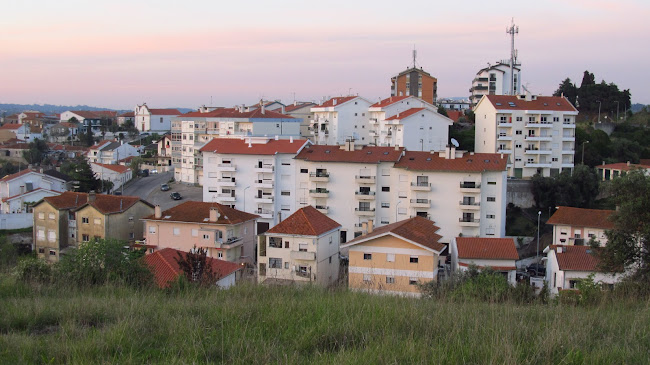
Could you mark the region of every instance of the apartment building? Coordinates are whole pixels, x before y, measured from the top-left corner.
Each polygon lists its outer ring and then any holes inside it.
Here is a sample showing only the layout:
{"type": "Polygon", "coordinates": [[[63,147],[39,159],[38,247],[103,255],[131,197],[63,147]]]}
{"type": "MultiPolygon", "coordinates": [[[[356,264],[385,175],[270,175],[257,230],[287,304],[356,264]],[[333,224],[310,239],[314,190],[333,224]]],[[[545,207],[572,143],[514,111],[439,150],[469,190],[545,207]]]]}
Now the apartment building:
{"type": "Polygon", "coordinates": [[[437,79],[421,68],[416,68],[414,62],[414,66],[396,75],[391,78],[391,96],[415,96],[431,104],[435,104],[437,101],[437,79]]]}
{"type": "Polygon", "coordinates": [[[381,293],[414,296],[420,296],[418,284],[423,284],[429,281],[437,281],[441,254],[448,248],[440,242],[441,237],[438,233],[439,228],[434,222],[418,216],[373,229],[372,224],[368,224],[368,233],[358,237],[343,246],[349,253],[349,266],[348,285],[350,289],[381,293]]]}
{"type": "Polygon", "coordinates": [[[195,246],[206,249],[208,257],[216,258],[232,262],[253,264],[255,257],[255,221],[260,216],[240,211],[221,204],[192,201],[188,201],[162,212],[160,206],[156,206],[153,215],[142,218],[145,225],[145,246],[155,251],[170,248],[186,252],[190,252],[195,246]]]}
{"type": "Polygon", "coordinates": [[[213,138],[234,138],[249,137],[282,136],[282,138],[299,137],[301,119],[292,117],[261,107],[254,110],[248,110],[243,107],[235,108],[202,108],[198,111],[185,114],[173,119],[171,125],[171,136],[172,164],[175,170],[175,180],[193,184],[203,185],[203,157],[200,152],[201,147],[213,138]]]}
{"type": "Polygon", "coordinates": [[[309,145],[302,149],[296,157],[296,202],[298,207],[311,205],[343,225],[341,232],[341,242],[343,243],[363,233],[362,226],[372,220],[377,227],[416,216],[426,217],[437,222],[443,242],[448,243],[456,236],[489,236],[500,237],[505,234],[506,184],[506,156],[498,154],[479,154],[457,151],[452,147],[440,152],[428,152],[408,151],[398,147],[356,146],[352,141],[342,146],[309,145]]]}
{"type": "Polygon", "coordinates": [[[509,156],[508,176],[527,179],[538,173],[544,176],[554,176],[565,170],[572,170],[574,166],[576,121],[578,110],[565,97],[538,96],[527,94],[514,96],[504,95],[485,95],[474,108],[476,123],[475,151],[479,153],[503,153],[509,156]]]}
{"type": "Polygon", "coordinates": [[[470,103],[472,107],[479,102],[483,95],[516,95],[521,94],[521,63],[516,61],[511,72],[510,60],[502,60],[493,65],[488,64],[488,66],[478,71],[472,82],[472,86],[469,91],[470,93],[470,103]]]}
{"type": "Polygon", "coordinates": [[[141,132],[153,132],[162,134],[169,131],[171,127],[171,119],[182,114],[182,113],[176,109],[157,109],[149,108],[145,102],[141,105],[135,105],[133,116],[135,127],[141,132]]]}
{"type": "Polygon", "coordinates": [[[108,140],[103,140],[92,146],[88,149],[87,158],[89,163],[98,163],[111,165],[112,164],[117,164],[122,159],[133,156],[139,156],[140,154],[137,148],[127,143],[108,140]]]}
{"type": "Polygon", "coordinates": [[[505,276],[509,284],[516,285],[516,261],[520,259],[513,238],[462,237],[455,237],[450,246],[451,262],[453,270],[457,272],[466,271],[473,265],[480,270],[488,268],[500,273],[505,276]]]}
{"type": "Polygon", "coordinates": [[[152,213],[154,208],[151,204],[136,197],[105,195],[86,193],[65,192],[60,195],[45,198],[34,205],[34,249],[40,258],[46,258],[51,261],[58,261],[65,248],[95,239],[112,238],[124,240],[142,239],[143,235],[142,225],[139,219],[152,213]]]}
{"type": "Polygon", "coordinates": [[[262,233],[293,213],[297,208],[295,195],[300,193],[296,187],[296,161],[294,157],[310,143],[307,139],[254,138],[214,138],[200,149],[204,162],[203,202],[215,202],[233,207],[239,210],[260,215],[257,228],[257,233],[262,233]]]}
{"type": "Polygon", "coordinates": [[[600,246],[605,246],[607,242],[606,230],[610,230],[615,228],[614,223],[611,218],[615,211],[611,210],[602,210],[578,208],[572,207],[560,206],[546,223],[553,226],[553,245],[584,245],[589,246],[592,238],[598,242],[600,246]]]}
{"type": "Polygon", "coordinates": [[[285,105],[283,114],[302,120],[300,127],[300,137],[304,139],[308,139],[312,137],[311,131],[311,127],[313,123],[312,120],[313,117],[311,112],[311,108],[316,106],[317,104],[310,102],[299,102],[295,101],[294,103],[286,106],[285,105]]]}
{"type": "Polygon", "coordinates": [[[304,206],[259,237],[258,264],[258,282],[272,281],[306,283],[315,283],[322,286],[328,286],[333,284],[338,280],[339,272],[340,224],[328,217],[311,206],[304,206]]]}
{"type": "Polygon", "coordinates": [[[313,121],[311,128],[312,139],[316,144],[329,145],[343,144],[347,139],[353,139],[359,144],[366,144],[370,143],[369,132],[369,113],[368,109],[372,103],[366,99],[358,96],[348,96],[344,97],[335,97],[328,100],[319,105],[312,107],[313,121]]]}
{"type": "Polygon", "coordinates": [[[448,141],[449,127],[453,124],[452,120],[438,113],[435,106],[413,96],[392,96],[370,106],[369,111],[370,116],[369,123],[369,137],[371,145],[392,147],[396,146],[404,147],[408,150],[415,151],[439,151],[444,149],[448,141]]]}

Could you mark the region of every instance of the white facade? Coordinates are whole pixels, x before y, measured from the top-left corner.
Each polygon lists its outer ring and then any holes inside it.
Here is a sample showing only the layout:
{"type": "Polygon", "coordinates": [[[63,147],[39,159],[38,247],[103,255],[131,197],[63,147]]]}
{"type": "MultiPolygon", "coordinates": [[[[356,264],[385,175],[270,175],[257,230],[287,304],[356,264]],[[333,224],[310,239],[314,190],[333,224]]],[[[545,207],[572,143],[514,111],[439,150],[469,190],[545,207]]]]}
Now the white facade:
{"type": "Polygon", "coordinates": [[[60,195],[60,192],[41,188],[37,188],[37,189],[26,192],[23,194],[2,199],[0,213],[5,214],[23,213],[28,211],[25,203],[29,203],[31,204],[37,202],[46,197],[60,195]]]}
{"type": "Polygon", "coordinates": [[[33,170],[25,170],[6,177],[0,180],[0,199],[5,199],[11,197],[17,196],[36,189],[44,189],[57,192],[63,192],[67,190],[66,183],[65,181],[33,170]]]}
{"type": "Polygon", "coordinates": [[[164,133],[170,131],[172,118],[177,116],[181,113],[174,109],[151,109],[145,103],[142,105],[137,105],[134,109],[134,119],[135,127],[141,132],[151,132],[164,133]]]}
{"type": "Polygon", "coordinates": [[[361,97],[352,97],[336,97],[329,100],[320,105],[310,108],[313,115],[313,124],[311,128],[311,133],[314,143],[318,144],[329,145],[343,144],[347,140],[351,138],[358,144],[370,144],[369,127],[370,114],[368,110],[372,103],[361,97]]]}
{"type": "Polygon", "coordinates": [[[482,98],[474,109],[476,125],[475,152],[480,153],[504,153],[510,156],[508,176],[520,178],[530,178],[538,172],[545,176],[555,175],[567,169],[572,170],[574,166],[576,120],[578,112],[564,97],[543,97],[529,95],[501,96],[489,95],[482,98]]]}
{"type": "Polygon", "coordinates": [[[437,104],[448,110],[462,110],[460,111],[468,110],[471,108],[469,100],[465,99],[464,100],[446,99],[439,99],[437,104]]]}
{"type": "Polygon", "coordinates": [[[394,146],[404,147],[408,150],[415,151],[439,151],[444,149],[448,142],[449,134],[449,127],[453,124],[452,120],[430,109],[416,108],[400,114],[396,114],[384,120],[378,119],[377,123],[377,128],[370,131],[371,139],[374,139],[376,145],[393,147],[394,146]]]}
{"type": "Polygon", "coordinates": [[[510,60],[500,61],[495,65],[479,70],[472,82],[472,87],[470,90],[470,101],[471,105],[476,105],[483,95],[516,95],[521,93],[521,64],[515,62],[514,73],[514,90],[512,90],[513,81],[511,77],[510,60]]]}
{"type": "Polygon", "coordinates": [[[133,156],[141,156],[137,148],[127,143],[111,141],[104,141],[97,145],[91,146],[86,157],[90,163],[117,164],[119,160],[133,156]]]}
{"type": "Polygon", "coordinates": [[[112,190],[115,191],[124,185],[124,184],[132,179],[132,170],[121,165],[108,165],[93,163],[91,163],[91,167],[95,177],[101,180],[107,180],[112,182],[113,184],[112,190]]]}

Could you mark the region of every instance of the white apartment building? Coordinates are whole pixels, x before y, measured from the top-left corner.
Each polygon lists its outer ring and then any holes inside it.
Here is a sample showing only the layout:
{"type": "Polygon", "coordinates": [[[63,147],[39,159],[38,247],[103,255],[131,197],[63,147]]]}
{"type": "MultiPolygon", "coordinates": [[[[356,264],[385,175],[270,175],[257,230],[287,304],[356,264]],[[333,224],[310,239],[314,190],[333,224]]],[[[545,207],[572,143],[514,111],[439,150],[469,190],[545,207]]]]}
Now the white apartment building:
{"type": "Polygon", "coordinates": [[[171,130],[171,119],[182,114],[182,113],[176,109],[153,109],[148,107],[146,103],[138,105],[134,108],[134,119],[135,127],[141,132],[153,132],[162,134],[171,130]]]}
{"type": "Polygon", "coordinates": [[[353,142],[348,142],[344,146],[312,145],[304,147],[296,157],[296,189],[297,207],[311,205],[343,225],[341,232],[341,244],[363,233],[362,227],[372,220],[377,227],[415,216],[422,216],[431,219],[440,227],[441,242],[448,243],[456,236],[477,236],[502,237],[505,233],[506,187],[506,170],[507,156],[502,154],[480,154],[468,153],[449,148],[441,152],[410,152],[398,147],[355,146],[353,142]]]}
{"type": "Polygon", "coordinates": [[[295,185],[296,161],[294,157],[311,142],[302,139],[256,138],[240,138],[214,138],[200,149],[204,162],[203,202],[215,202],[233,207],[239,210],[260,215],[257,232],[261,234],[297,210],[295,194],[300,194],[295,185]]]}
{"type": "Polygon", "coordinates": [[[404,147],[408,150],[415,151],[439,151],[444,149],[448,141],[449,127],[453,124],[452,120],[438,113],[435,106],[413,96],[392,96],[370,106],[369,111],[370,116],[369,123],[369,137],[371,145],[392,147],[396,146],[404,147]]]}
{"type": "Polygon", "coordinates": [[[530,178],[537,173],[547,176],[555,175],[565,170],[572,170],[574,166],[576,121],[578,110],[565,97],[538,96],[528,94],[515,96],[501,95],[485,95],[474,108],[476,123],[475,152],[480,153],[503,153],[509,155],[508,176],[519,178],[530,178]]]}
{"type": "Polygon", "coordinates": [[[258,258],[258,281],[274,280],[289,281],[299,283],[315,283],[322,286],[328,286],[334,284],[338,279],[339,274],[340,224],[320,212],[311,206],[304,206],[259,237],[258,258]]]}
{"type": "Polygon", "coordinates": [[[279,135],[283,138],[299,138],[301,119],[295,118],[273,111],[268,111],[263,107],[253,110],[247,110],[243,107],[236,108],[202,108],[198,111],[185,114],[173,119],[171,124],[172,162],[176,181],[194,184],[203,185],[203,159],[199,151],[203,146],[213,138],[223,138],[260,137],[265,141],[267,136],[279,135]]]}
{"type": "Polygon", "coordinates": [[[521,93],[521,64],[515,60],[513,71],[511,73],[510,60],[502,60],[493,65],[487,64],[489,66],[478,71],[472,83],[470,99],[470,104],[473,106],[477,104],[483,95],[516,95],[521,93]],[[510,87],[514,84],[514,90],[510,87]],[[514,78],[511,78],[512,73],[514,78]]]}
{"type": "Polygon", "coordinates": [[[115,141],[105,140],[101,141],[89,148],[87,156],[89,163],[117,164],[119,160],[133,156],[139,156],[140,154],[137,148],[127,143],[115,141]]]}
{"type": "Polygon", "coordinates": [[[345,97],[335,97],[328,100],[317,106],[312,107],[311,111],[313,115],[313,122],[311,129],[312,140],[317,144],[328,145],[333,145],[342,144],[347,140],[352,138],[359,144],[366,144],[370,143],[369,132],[369,113],[368,108],[373,104],[369,101],[359,96],[347,96],[345,97]]]}

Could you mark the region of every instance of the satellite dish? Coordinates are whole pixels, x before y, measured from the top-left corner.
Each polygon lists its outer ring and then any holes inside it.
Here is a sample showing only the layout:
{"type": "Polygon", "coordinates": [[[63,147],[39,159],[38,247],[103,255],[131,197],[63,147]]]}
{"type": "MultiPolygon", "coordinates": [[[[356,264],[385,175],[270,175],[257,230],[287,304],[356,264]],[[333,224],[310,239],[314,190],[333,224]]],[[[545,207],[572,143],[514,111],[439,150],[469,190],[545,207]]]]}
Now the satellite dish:
{"type": "Polygon", "coordinates": [[[459,144],[457,140],[453,138],[451,138],[451,141],[452,145],[456,147],[457,149],[459,146],[459,144]]]}

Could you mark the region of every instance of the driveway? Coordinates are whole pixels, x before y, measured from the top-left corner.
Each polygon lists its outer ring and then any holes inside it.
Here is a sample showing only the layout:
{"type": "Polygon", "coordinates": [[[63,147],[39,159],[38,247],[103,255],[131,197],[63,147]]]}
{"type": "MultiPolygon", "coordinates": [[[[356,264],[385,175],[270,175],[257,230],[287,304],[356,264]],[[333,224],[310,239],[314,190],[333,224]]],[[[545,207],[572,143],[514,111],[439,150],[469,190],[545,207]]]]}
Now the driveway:
{"type": "Polygon", "coordinates": [[[160,183],[149,193],[145,200],[155,205],[160,205],[163,211],[169,209],[186,201],[202,201],[203,191],[201,186],[193,186],[175,182],[173,183],[169,183],[170,189],[169,191],[160,191],[160,183]],[[177,192],[181,194],[182,198],[181,200],[174,200],[169,197],[172,192],[177,192]]]}

